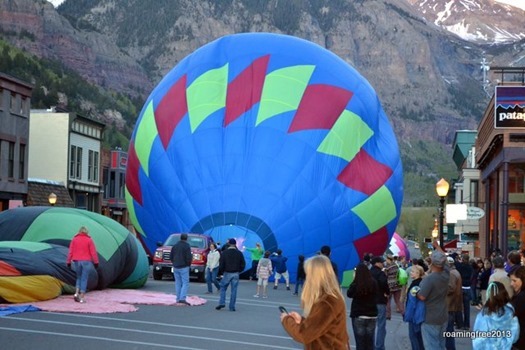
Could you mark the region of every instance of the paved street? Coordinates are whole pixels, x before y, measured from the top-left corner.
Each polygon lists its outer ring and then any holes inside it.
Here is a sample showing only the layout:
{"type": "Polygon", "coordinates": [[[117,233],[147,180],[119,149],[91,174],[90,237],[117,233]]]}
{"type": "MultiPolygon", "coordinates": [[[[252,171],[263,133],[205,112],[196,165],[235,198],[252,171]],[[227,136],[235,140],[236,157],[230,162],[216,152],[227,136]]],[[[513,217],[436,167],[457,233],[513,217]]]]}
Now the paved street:
{"type": "MultiPolygon", "coordinates": [[[[207,304],[200,306],[139,306],[138,312],[107,314],[66,314],[42,312],[23,313],[0,318],[0,336],[2,349],[16,350],[37,349],[87,349],[113,350],[126,349],[211,349],[215,350],[270,349],[302,349],[301,345],[295,342],[285,333],[280,324],[278,306],[282,305],[291,310],[299,310],[299,298],[290,294],[281,284],[278,290],[270,290],[268,299],[254,299],[255,281],[241,281],[239,288],[236,312],[230,312],[227,308],[220,311],[214,310],[218,300],[218,294],[205,295],[206,284],[191,282],[189,295],[197,295],[208,300],[207,304]]],[[[393,312],[391,321],[387,323],[386,349],[410,349],[407,326],[402,320],[400,315],[393,312]]],[[[157,281],[150,279],[145,288],[152,291],[173,292],[173,281],[168,280],[157,281]]],[[[472,349],[470,338],[456,341],[457,350],[472,349]]],[[[353,345],[354,341],[349,319],[348,327],[353,345]]],[[[472,323],[476,313],[473,308],[472,323]]],[[[347,298],[347,309],[351,301],[347,298]]]]}

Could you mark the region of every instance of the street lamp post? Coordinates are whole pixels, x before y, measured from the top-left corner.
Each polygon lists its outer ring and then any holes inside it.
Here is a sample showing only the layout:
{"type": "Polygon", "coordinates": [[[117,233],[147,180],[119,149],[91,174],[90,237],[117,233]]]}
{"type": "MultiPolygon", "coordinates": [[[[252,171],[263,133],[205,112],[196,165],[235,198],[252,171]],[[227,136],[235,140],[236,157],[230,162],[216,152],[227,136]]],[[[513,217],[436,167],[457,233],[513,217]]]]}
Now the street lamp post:
{"type": "Polygon", "coordinates": [[[440,247],[443,248],[444,244],[444,232],[443,228],[444,224],[444,209],[445,197],[447,196],[449,189],[449,183],[445,180],[442,177],[436,184],[436,191],[439,197],[440,197],[439,218],[439,231],[440,243],[440,247]]]}
{"type": "Polygon", "coordinates": [[[48,197],[48,200],[51,206],[54,206],[56,204],[57,200],[57,195],[54,193],[50,193],[48,197]]]}

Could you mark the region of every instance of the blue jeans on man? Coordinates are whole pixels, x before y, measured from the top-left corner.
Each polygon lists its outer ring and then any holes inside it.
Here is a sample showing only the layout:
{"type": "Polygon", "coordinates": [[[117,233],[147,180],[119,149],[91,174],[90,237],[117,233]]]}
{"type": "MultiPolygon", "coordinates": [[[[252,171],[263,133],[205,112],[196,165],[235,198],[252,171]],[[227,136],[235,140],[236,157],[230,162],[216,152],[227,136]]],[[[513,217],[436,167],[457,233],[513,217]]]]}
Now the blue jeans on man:
{"type": "Polygon", "coordinates": [[[218,265],[216,268],[209,270],[211,269],[206,268],[206,276],[207,288],[209,293],[213,293],[212,283],[217,289],[218,290],[220,290],[220,285],[218,281],[217,282],[217,277],[219,269],[218,265]]]}
{"type": "Polygon", "coordinates": [[[470,329],[470,317],[471,297],[471,288],[462,287],[463,301],[463,329],[470,329]]]}
{"type": "Polygon", "coordinates": [[[231,283],[231,290],[229,304],[229,311],[235,311],[235,307],[236,299],[237,289],[239,282],[239,273],[237,272],[231,273],[233,272],[225,272],[221,280],[220,285],[220,293],[219,306],[225,306],[226,292],[231,283]]]}
{"type": "MultiPolygon", "coordinates": [[[[458,324],[458,328],[462,328],[462,312],[450,311],[449,310],[448,317],[448,321],[446,331],[449,332],[453,332],[454,330],[454,324],[456,323],[458,324]]],[[[446,337],[446,349],[449,350],[456,350],[455,343],[455,338],[453,337],[446,337]]]]}
{"type": "Polygon", "coordinates": [[[376,318],[366,318],[352,317],[352,325],[354,333],[356,345],[356,349],[361,349],[372,350],[374,347],[374,341],[376,322],[376,318]]]}
{"type": "Polygon", "coordinates": [[[440,325],[430,324],[424,322],[422,325],[422,334],[425,350],[441,350],[445,349],[446,345],[444,334],[447,327],[448,321],[447,321],[440,325]]]}
{"type": "Polygon", "coordinates": [[[174,272],[173,272],[175,280],[175,293],[177,297],[177,301],[178,303],[186,301],[187,294],[189,286],[189,271],[190,267],[184,267],[180,268],[173,268],[174,272]]]}
{"type": "Polygon", "coordinates": [[[376,326],[375,345],[374,350],[385,350],[386,327],[386,304],[377,304],[378,315],[376,321],[376,326]]]}

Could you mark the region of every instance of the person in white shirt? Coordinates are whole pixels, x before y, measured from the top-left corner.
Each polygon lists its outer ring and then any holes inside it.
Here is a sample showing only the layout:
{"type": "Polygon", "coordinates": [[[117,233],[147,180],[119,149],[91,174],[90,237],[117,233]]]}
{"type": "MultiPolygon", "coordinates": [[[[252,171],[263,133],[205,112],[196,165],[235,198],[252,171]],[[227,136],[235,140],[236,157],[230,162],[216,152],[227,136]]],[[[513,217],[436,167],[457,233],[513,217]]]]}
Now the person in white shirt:
{"type": "Polygon", "coordinates": [[[212,242],[210,245],[210,251],[207,257],[207,262],[205,271],[206,275],[206,279],[208,291],[207,290],[206,294],[212,294],[213,292],[212,283],[216,287],[218,292],[220,289],[220,285],[217,279],[219,269],[220,253],[217,249],[216,245],[212,242]]]}

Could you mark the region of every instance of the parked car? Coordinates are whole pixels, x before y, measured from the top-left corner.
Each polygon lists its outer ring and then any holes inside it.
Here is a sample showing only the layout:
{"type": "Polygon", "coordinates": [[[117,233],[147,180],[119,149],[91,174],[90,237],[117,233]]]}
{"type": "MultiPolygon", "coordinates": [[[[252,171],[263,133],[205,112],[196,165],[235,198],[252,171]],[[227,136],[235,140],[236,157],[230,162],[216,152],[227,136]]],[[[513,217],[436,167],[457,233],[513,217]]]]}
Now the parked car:
{"type": "MultiPolygon", "coordinates": [[[[187,241],[191,247],[192,255],[192,263],[190,269],[190,277],[195,277],[202,282],[205,278],[205,268],[207,260],[207,256],[210,250],[210,245],[213,241],[212,237],[207,235],[194,233],[187,233],[188,237],[187,241]]],[[[181,233],[176,233],[169,236],[164,243],[160,242],[157,243],[158,246],[153,257],[153,278],[156,280],[161,280],[164,275],[167,274],[173,276],[173,270],[172,263],[170,259],[170,254],[172,246],[176,244],[180,239],[181,233]]]]}

